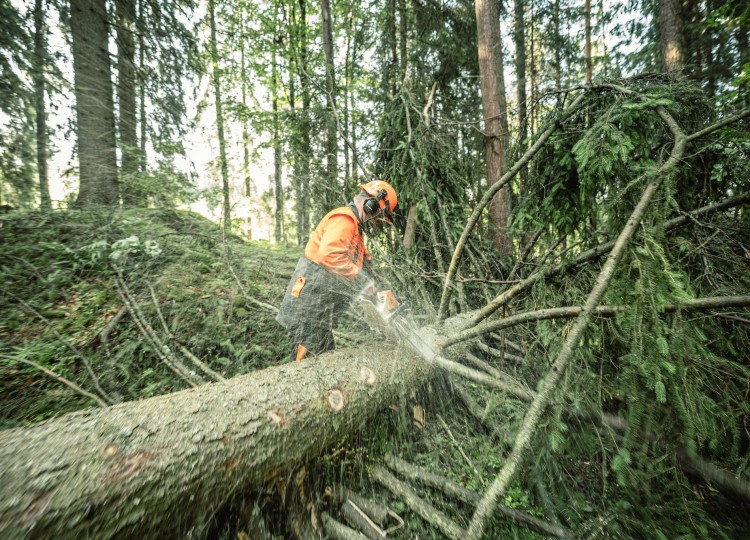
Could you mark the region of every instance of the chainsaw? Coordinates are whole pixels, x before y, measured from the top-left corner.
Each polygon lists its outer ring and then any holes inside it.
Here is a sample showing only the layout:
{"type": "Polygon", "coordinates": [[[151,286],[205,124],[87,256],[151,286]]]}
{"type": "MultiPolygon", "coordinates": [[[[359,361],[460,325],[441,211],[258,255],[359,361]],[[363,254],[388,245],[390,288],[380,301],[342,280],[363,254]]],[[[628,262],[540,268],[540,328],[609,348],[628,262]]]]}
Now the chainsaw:
{"type": "Polygon", "coordinates": [[[418,329],[409,316],[410,306],[408,302],[399,302],[391,290],[378,291],[374,295],[367,293],[373,289],[373,285],[371,284],[361,292],[356,301],[364,315],[364,319],[370,327],[400,342],[405,342],[419,355],[430,361],[434,359],[435,353],[433,349],[420,338],[418,329]]]}

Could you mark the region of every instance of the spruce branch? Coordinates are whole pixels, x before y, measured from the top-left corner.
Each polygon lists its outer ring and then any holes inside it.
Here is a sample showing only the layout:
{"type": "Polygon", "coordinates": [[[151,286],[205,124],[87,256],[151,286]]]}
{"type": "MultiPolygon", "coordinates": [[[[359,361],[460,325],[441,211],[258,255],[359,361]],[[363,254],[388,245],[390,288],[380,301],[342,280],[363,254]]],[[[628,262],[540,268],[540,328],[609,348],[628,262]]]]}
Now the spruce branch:
{"type": "MultiPolygon", "coordinates": [[[[579,315],[571,328],[551,369],[542,381],[537,395],[531,404],[516,436],[513,449],[505,464],[480,502],[470,522],[466,538],[470,540],[479,540],[483,533],[487,521],[493,512],[498,500],[515,477],[522,462],[526,456],[532,437],[543,414],[551,400],[553,392],[567,367],[595,309],[603,296],[614,273],[616,267],[630,239],[639,225],[642,217],[656,191],[666,177],[670,175],[681,160],[687,143],[687,137],[672,116],[661,105],[654,108],[674,136],[674,145],[668,159],[662,164],[648,183],[632,213],[620,233],[579,315]]],[[[640,99],[648,99],[639,95],[640,99]]]]}
{"type": "Polygon", "coordinates": [[[535,142],[498,181],[486,190],[475,207],[463,231],[454,251],[444,283],[438,314],[438,320],[443,320],[447,317],[449,297],[453,279],[458,269],[458,264],[469,236],[479,219],[484,209],[490,202],[496,193],[511,181],[520,170],[535,156],[544,145],[548,138],[558,129],[560,125],[576,111],[584,100],[586,93],[582,93],[559,115],[539,136],[535,142]]]}
{"type": "MultiPolygon", "coordinates": [[[[580,315],[584,308],[580,306],[563,306],[563,307],[543,309],[521,313],[501,319],[487,322],[449,336],[437,344],[443,348],[484,335],[521,324],[543,320],[572,318],[580,315]]],[[[724,296],[699,298],[694,300],[665,305],[661,309],[661,313],[672,313],[678,311],[703,311],[719,308],[742,307],[750,307],[750,296],[724,296]]],[[[624,313],[628,311],[628,306],[613,306],[601,305],[594,308],[591,313],[593,316],[608,317],[613,316],[618,313],[624,313]]]]}
{"type": "MultiPolygon", "coordinates": [[[[570,260],[564,261],[552,266],[542,268],[534,272],[508,289],[502,292],[494,299],[476,312],[469,322],[465,324],[465,329],[472,328],[491,315],[500,308],[506,305],[513,299],[539,281],[558,274],[596,259],[609,252],[616,243],[612,240],[598,245],[579,254],[570,260]]],[[[679,228],[693,222],[696,218],[746,204],[750,201],[750,192],[745,192],[735,196],[727,198],[717,203],[705,206],[664,222],[664,231],[668,232],[679,228]]]]}

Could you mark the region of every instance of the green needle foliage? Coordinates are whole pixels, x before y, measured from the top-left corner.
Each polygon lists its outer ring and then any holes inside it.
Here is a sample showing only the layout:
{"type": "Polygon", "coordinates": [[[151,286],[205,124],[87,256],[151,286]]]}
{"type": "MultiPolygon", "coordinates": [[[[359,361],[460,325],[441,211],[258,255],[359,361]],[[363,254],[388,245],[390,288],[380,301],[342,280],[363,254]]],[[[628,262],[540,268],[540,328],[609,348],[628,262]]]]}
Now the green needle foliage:
{"type": "Polygon", "coordinates": [[[0,423],[5,428],[93,405],[93,401],[25,362],[29,360],[109,402],[138,399],[187,388],[188,382],[174,373],[160,359],[158,342],[166,346],[172,355],[197,374],[204,374],[185,354],[182,347],[226,378],[288,360],[286,337],[264,304],[277,305],[294,264],[294,255],[279,249],[255,247],[232,237],[224,238],[212,223],[193,214],[174,210],[140,210],[113,212],[59,212],[46,215],[26,214],[3,220],[0,237],[4,253],[0,276],[0,387],[5,403],[0,423]],[[142,319],[159,339],[150,339],[136,323],[131,309],[117,317],[124,304],[118,278],[124,283],[142,319]]]}

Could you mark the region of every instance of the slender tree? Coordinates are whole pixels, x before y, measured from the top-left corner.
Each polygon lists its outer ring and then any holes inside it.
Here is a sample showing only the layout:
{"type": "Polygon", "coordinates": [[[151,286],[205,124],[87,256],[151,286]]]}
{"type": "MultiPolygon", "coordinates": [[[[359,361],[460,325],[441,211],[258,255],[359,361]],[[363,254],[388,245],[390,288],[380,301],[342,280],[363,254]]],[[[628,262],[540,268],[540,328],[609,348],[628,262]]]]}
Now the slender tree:
{"type": "Polygon", "coordinates": [[[219,146],[219,166],[222,182],[223,204],[223,228],[228,232],[231,228],[231,217],[230,194],[227,159],[226,156],[226,144],[224,130],[224,122],[222,102],[221,80],[218,54],[216,24],[215,7],[215,0],[208,0],[208,10],[210,29],[210,35],[209,50],[211,65],[211,81],[214,92],[216,121],[219,146]]]}
{"type": "Polygon", "coordinates": [[[78,205],[112,205],[118,203],[118,190],[113,96],[108,47],[108,21],[105,0],[70,0],[70,20],[72,39],[74,78],[76,109],[80,186],[77,201],[78,205]]]}
{"type": "Polygon", "coordinates": [[[526,94],[526,52],[524,18],[524,0],[515,0],[514,11],[515,17],[514,38],[516,50],[516,60],[515,64],[517,83],[517,95],[519,140],[524,140],[526,133],[526,117],[527,113],[526,94]]]}
{"type": "Polygon", "coordinates": [[[117,50],[117,69],[118,77],[117,91],[119,110],[118,127],[121,156],[120,177],[123,203],[127,205],[146,206],[147,200],[144,194],[134,187],[135,181],[140,169],[142,159],[139,155],[139,150],[137,138],[136,103],[136,94],[137,90],[135,66],[135,26],[137,17],[135,0],[115,0],[117,50]]]}
{"type": "Polygon", "coordinates": [[[327,115],[326,116],[326,142],[325,146],[326,160],[326,185],[321,186],[323,207],[329,210],[334,204],[335,198],[338,194],[338,172],[337,155],[338,151],[337,134],[336,105],[337,86],[336,85],[331,10],[329,0],[320,0],[323,47],[325,58],[327,115]]]}
{"type": "Polygon", "coordinates": [[[272,141],[274,156],[274,174],[275,216],[274,238],[277,243],[282,242],[284,206],[284,197],[282,183],[282,168],[281,157],[282,149],[279,113],[278,83],[279,79],[278,58],[278,49],[282,41],[279,30],[278,15],[278,2],[274,8],[274,14],[271,49],[271,88],[273,117],[272,122],[272,141]]]}
{"type": "Polygon", "coordinates": [[[585,21],[584,25],[585,31],[585,82],[590,85],[592,82],[592,43],[591,36],[592,32],[591,27],[591,0],[585,0],[584,13],[584,17],[585,21]]]}
{"type": "Polygon", "coordinates": [[[146,172],[148,158],[146,151],[147,127],[146,102],[146,53],[144,3],[145,0],[138,0],[138,18],[137,22],[138,34],[138,92],[139,106],[138,110],[139,122],[139,138],[138,142],[139,150],[139,170],[142,174],[146,172]]]}
{"type": "MultiPolygon", "coordinates": [[[[502,46],[500,32],[498,2],[491,0],[475,0],[475,6],[478,42],[478,52],[485,131],[485,148],[487,179],[487,187],[491,186],[499,180],[505,165],[505,154],[509,139],[503,68],[502,46]]],[[[494,197],[490,206],[491,237],[496,248],[503,255],[511,255],[512,245],[508,229],[508,222],[511,210],[511,195],[509,186],[505,186],[494,197]]]]}
{"type": "Polygon", "coordinates": [[[51,210],[47,159],[48,141],[47,113],[45,104],[46,86],[45,73],[48,60],[47,47],[47,29],[45,21],[45,6],[43,0],[35,0],[34,11],[34,50],[32,72],[34,95],[36,130],[36,146],[37,168],[39,183],[40,203],[42,210],[51,210]]]}
{"type": "Polygon", "coordinates": [[[682,70],[684,66],[685,54],[685,45],[683,37],[683,28],[681,18],[680,4],[679,0],[660,0],[659,5],[659,13],[658,17],[660,34],[661,55],[662,71],[666,73],[673,72],[678,72],[682,70]]]}

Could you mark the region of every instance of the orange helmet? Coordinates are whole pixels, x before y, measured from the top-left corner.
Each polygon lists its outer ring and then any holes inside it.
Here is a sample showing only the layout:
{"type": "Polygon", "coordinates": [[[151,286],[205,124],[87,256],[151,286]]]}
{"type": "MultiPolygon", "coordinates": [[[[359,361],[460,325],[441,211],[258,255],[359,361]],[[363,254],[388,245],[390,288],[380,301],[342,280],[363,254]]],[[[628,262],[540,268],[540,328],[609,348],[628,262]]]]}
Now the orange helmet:
{"type": "Polygon", "coordinates": [[[388,183],[382,180],[375,180],[359,186],[372,198],[365,201],[365,208],[370,214],[374,214],[378,207],[383,211],[386,218],[390,220],[390,217],[396,206],[398,201],[395,189],[388,183]]]}

